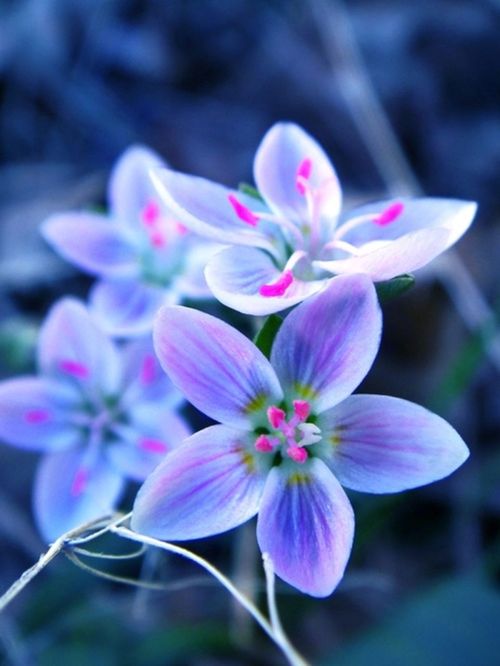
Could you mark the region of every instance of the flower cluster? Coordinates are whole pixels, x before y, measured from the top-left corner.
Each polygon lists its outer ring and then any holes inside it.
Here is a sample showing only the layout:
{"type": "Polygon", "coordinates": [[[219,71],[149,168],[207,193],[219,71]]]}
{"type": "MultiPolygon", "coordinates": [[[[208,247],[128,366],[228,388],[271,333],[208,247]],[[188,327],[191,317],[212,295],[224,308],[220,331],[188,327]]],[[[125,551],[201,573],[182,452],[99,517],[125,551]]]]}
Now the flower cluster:
{"type": "Polygon", "coordinates": [[[186,540],[210,536],[240,525],[258,513],[257,538],[262,551],[268,553],[279,577],[314,597],[329,595],[341,579],[349,557],[354,533],[353,509],[343,489],[373,493],[394,493],[442,479],[463,463],[469,450],[454,429],[440,417],[406,400],[380,395],[353,394],[374,362],[380,344],[382,317],[374,284],[422,267],[461,237],[475,214],[474,203],[443,199],[389,200],[342,214],[340,186],[333,166],[317,142],[296,125],[281,122],[270,129],[258,149],[254,167],[257,190],[238,191],[166,169],[160,157],[144,147],[131,147],[119,160],[109,181],[109,213],[71,212],[54,215],[43,224],[43,237],[65,258],[99,279],[90,292],[88,307],[69,297],[54,305],[40,331],[38,353],[39,376],[20,377],[0,383],[0,438],[15,446],[45,452],[35,481],[34,512],[42,534],[49,540],[83,522],[115,509],[127,478],[144,482],[135,500],[131,524],[137,532],[167,540],[186,540]],[[209,314],[177,304],[186,298],[206,298],[211,295],[242,314],[262,315],[290,309],[274,339],[269,339],[270,358],[238,330],[209,314]],[[218,424],[193,433],[176,412],[183,396],[218,424]],[[110,336],[136,339],[116,343],[110,336]]]}

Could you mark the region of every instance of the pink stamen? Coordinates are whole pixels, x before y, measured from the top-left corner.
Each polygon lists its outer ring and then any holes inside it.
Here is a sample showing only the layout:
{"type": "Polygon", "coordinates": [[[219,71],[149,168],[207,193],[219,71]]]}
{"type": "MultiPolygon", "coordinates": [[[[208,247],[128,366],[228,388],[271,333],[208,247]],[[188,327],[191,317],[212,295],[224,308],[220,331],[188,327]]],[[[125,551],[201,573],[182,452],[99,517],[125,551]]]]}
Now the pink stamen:
{"type": "Polygon", "coordinates": [[[27,423],[34,424],[40,424],[46,422],[50,419],[50,411],[43,409],[35,409],[27,411],[24,415],[24,418],[27,423]]]}
{"type": "Polygon", "coordinates": [[[302,447],[298,446],[292,446],[287,449],[287,454],[290,458],[296,462],[301,464],[305,463],[308,457],[308,454],[306,449],[302,447]]]}
{"type": "Polygon", "coordinates": [[[153,227],[157,222],[159,218],[161,213],[159,205],[153,200],[150,200],[143,209],[141,213],[141,219],[144,225],[149,227],[153,227]]]}
{"type": "Polygon", "coordinates": [[[268,437],[264,435],[260,435],[257,439],[255,443],[255,448],[258,452],[269,453],[273,451],[273,445],[271,441],[268,437]]]}
{"type": "Polygon", "coordinates": [[[84,379],[88,377],[90,373],[88,368],[85,364],[69,359],[60,360],[59,367],[64,373],[71,375],[80,379],[84,379]]]}
{"type": "Polygon", "coordinates": [[[259,295],[266,297],[270,297],[283,296],[288,288],[292,283],[294,279],[292,271],[286,269],[275,282],[267,284],[262,285],[259,289],[259,295]]]}
{"type": "Polygon", "coordinates": [[[157,229],[153,229],[149,234],[149,238],[150,242],[153,247],[160,248],[165,247],[166,243],[166,237],[164,233],[157,229]]]}
{"type": "Polygon", "coordinates": [[[230,203],[239,219],[254,227],[256,226],[259,220],[259,216],[251,211],[248,207],[243,204],[233,195],[229,193],[228,197],[229,203],[230,203]]]}
{"type": "Polygon", "coordinates": [[[168,446],[160,440],[152,438],[142,438],[139,443],[140,448],[148,452],[155,453],[164,453],[168,450],[168,446]]]}
{"type": "Polygon", "coordinates": [[[302,421],[305,421],[308,417],[310,413],[310,406],[308,402],[304,400],[293,400],[293,406],[295,415],[302,421]]]}
{"type": "Polygon", "coordinates": [[[379,226],[385,226],[393,222],[400,216],[404,209],[404,204],[400,202],[396,202],[384,210],[378,217],[372,221],[379,226]]]}
{"type": "Polygon", "coordinates": [[[88,483],[89,479],[89,473],[87,469],[81,466],[77,471],[74,477],[71,487],[71,493],[73,496],[77,496],[81,494],[85,489],[88,483]]]}
{"type": "Polygon", "coordinates": [[[308,181],[311,175],[312,169],[312,160],[306,157],[299,165],[296,174],[296,185],[297,189],[301,195],[305,196],[307,189],[307,185],[306,181],[308,181]]]}
{"type": "Polygon", "coordinates": [[[186,226],[179,222],[175,222],[175,227],[178,234],[179,235],[183,236],[184,235],[188,232],[188,228],[186,226]]]}
{"type": "Polygon", "coordinates": [[[270,423],[273,428],[278,429],[284,422],[286,417],[286,413],[281,409],[275,406],[270,406],[267,411],[267,416],[270,423]]]}
{"type": "Polygon", "coordinates": [[[144,357],[140,373],[140,380],[142,384],[146,385],[150,384],[154,381],[156,374],[156,364],[155,359],[152,354],[149,354],[144,357]]]}

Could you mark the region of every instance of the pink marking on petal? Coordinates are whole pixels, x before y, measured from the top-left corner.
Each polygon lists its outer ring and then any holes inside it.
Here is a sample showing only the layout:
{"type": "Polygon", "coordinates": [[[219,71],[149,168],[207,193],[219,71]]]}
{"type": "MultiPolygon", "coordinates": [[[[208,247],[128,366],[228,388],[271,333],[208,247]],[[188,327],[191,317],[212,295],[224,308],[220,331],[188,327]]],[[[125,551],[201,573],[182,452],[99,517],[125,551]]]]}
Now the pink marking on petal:
{"type": "Polygon", "coordinates": [[[296,462],[301,464],[305,463],[308,457],[308,454],[306,449],[302,447],[298,446],[292,446],[287,449],[287,454],[290,458],[296,462]]]}
{"type": "Polygon", "coordinates": [[[153,200],[150,200],[146,205],[141,212],[141,219],[144,225],[148,227],[153,227],[157,222],[159,218],[161,213],[159,205],[153,200]]]}
{"type": "Polygon", "coordinates": [[[239,219],[254,227],[256,226],[259,220],[259,216],[251,211],[250,209],[243,204],[233,195],[229,193],[228,200],[235,212],[239,219]]]}
{"type": "Polygon", "coordinates": [[[260,452],[269,453],[273,451],[273,445],[271,441],[268,437],[264,435],[260,435],[257,439],[255,443],[255,449],[260,452]]]}
{"type": "Polygon", "coordinates": [[[77,470],[72,483],[70,493],[74,496],[78,496],[82,494],[86,487],[88,483],[89,479],[89,473],[87,468],[82,467],[77,470]]]}
{"type": "Polygon", "coordinates": [[[293,406],[295,415],[302,421],[305,421],[308,417],[310,413],[310,406],[308,402],[304,400],[293,400],[293,406]]]}
{"type": "Polygon", "coordinates": [[[140,380],[142,384],[147,385],[151,384],[154,380],[156,376],[156,362],[154,356],[151,354],[147,354],[144,358],[141,369],[140,374],[140,380]]]}
{"type": "Polygon", "coordinates": [[[71,375],[80,379],[84,379],[88,377],[90,373],[88,368],[85,364],[69,359],[64,359],[60,361],[59,366],[60,370],[67,374],[71,375]]]}
{"type": "Polygon", "coordinates": [[[292,283],[294,279],[292,271],[286,269],[275,282],[267,284],[262,285],[259,289],[259,295],[266,297],[270,297],[283,296],[288,288],[292,283]]]}
{"type": "Polygon", "coordinates": [[[404,209],[404,204],[400,202],[396,202],[384,210],[378,217],[372,221],[379,226],[385,226],[393,222],[400,216],[404,209]]]}
{"type": "Polygon", "coordinates": [[[278,429],[284,422],[286,417],[286,413],[281,409],[275,406],[270,406],[267,411],[267,416],[270,423],[273,428],[278,429]]]}
{"type": "Polygon", "coordinates": [[[44,409],[32,409],[34,410],[29,410],[24,414],[24,418],[27,423],[34,424],[40,424],[46,422],[50,419],[51,415],[49,411],[44,409]]]}
{"type": "Polygon", "coordinates": [[[312,160],[306,157],[299,165],[296,174],[296,185],[297,189],[301,195],[305,195],[307,190],[306,181],[310,178],[312,170],[312,160]]]}
{"type": "Polygon", "coordinates": [[[140,448],[148,452],[153,453],[166,453],[168,450],[168,446],[162,441],[157,439],[144,437],[140,439],[139,444],[140,448]]]}

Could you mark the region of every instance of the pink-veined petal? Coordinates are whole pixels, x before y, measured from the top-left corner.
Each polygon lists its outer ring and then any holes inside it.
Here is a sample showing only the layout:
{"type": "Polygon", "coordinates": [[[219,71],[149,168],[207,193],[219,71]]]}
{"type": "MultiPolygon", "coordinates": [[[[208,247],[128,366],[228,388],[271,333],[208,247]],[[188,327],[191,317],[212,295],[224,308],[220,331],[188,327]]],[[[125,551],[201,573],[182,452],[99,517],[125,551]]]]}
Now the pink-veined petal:
{"type": "Polygon", "coordinates": [[[340,485],[326,465],[320,459],[313,459],[299,469],[286,466],[272,468],[266,483],[259,513],[257,528],[257,537],[261,551],[270,554],[276,574],[281,578],[301,591],[313,596],[322,597],[331,594],[341,579],[351,552],[354,530],[354,517],[351,505],[340,485]]]}
{"type": "Polygon", "coordinates": [[[265,408],[269,400],[281,400],[282,393],[278,380],[269,362],[250,340],[234,328],[210,315],[182,306],[166,306],[160,310],[153,331],[154,346],[161,365],[181,392],[201,411],[214,419],[235,427],[244,428],[250,424],[252,414],[265,408]]]}
{"type": "Polygon", "coordinates": [[[249,447],[247,433],[216,425],[196,433],[166,457],[148,478],[140,490],[134,506],[131,524],[134,530],[159,538],[169,540],[185,540],[204,537],[226,531],[247,521],[256,514],[265,480],[265,472],[259,470],[254,451],[249,447]]]}
{"type": "Polygon", "coordinates": [[[53,541],[64,533],[87,522],[109,514],[115,509],[122,492],[124,483],[121,475],[102,457],[97,460],[91,469],[85,471],[85,477],[81,476],[84,470],[85,452],[84,448],[45,455],[40,463],[35,480],[33,503],[35,518],[40,532],[48,542],[53,541]],[[80,474],[82,480],[78,485],[74,483],[80,474]]]}
{"type": "Polygon", "coordinates": [[[301,192],[297,182],[297,177],[305,160],[310,164],[310,173],[306,181],[315,189],[323,187],[321,211],[324,218],[335,219],[340,211],[341,201],[341,192],[336,173],[328,157],[319,144],[297,124],[280,122],[274,125],[265,135],[257,151],[254,164],[254,176],[258,190],[277,214],[295,220],[305,220],[308,215],[306,198],[301,192]]]}
{"type": "Polygon", "coordinates": [[[6,443],[31,450],[57,450],[72,446],[80,439],[78,428],[71,424],[71,414],[79,407],[80,395],[66,383],[44,378],[32,377],[20,377],[0,382],[0,438],[6,443]]]}
{"type": "Polygon", "coordinates": [[[245,314],[260,315],[265,315],[277,312],[295,305],[322,288],[326,284],[324,280],[306,281],[295,278],[283,296],[277,296],[267,297],[260,294],[259,289],[264,285],[276,282],[281,275],[268,253],[260,249],[252,248],[230,247],[215,255],[209,262],[205,271],[207,282],[215,297],[227,306],[245,314]]]}
{"type": "Polygon", "coordinates": [[[325,440],[326,460],[341,483],[347,487],[358,491],[374,493],[393,493],[427,484],[447,476],[460,466],[469,455],[466,445],[452,426],[439,416],[416,404],[395,397],[372,395],[354,395],[321,415],[320,424],[325,440]]]}
{"type": "Polygon", "coordinates": [[[137,250],[134,244],[118,225],[105,216],[84,212],[70,212],[53,215],[42,224],[42,233],[45,239],[63,258],[87,272],[94,275],[113,276],[127,276],[134,275],[138,271],[137,250]]]}
{"type": "Polygon", "coordinates": [[[304,398],[312,403],[316,412],[322,412],[345,398],[359,385],[371,366],[378,351],[381,332],[381,314],[375,290],[367,275],[338,276],[331,280],[326,289],[308,299],[288,315],[278,333],[272,348],[271,362],[289,399],[304,398]]]}

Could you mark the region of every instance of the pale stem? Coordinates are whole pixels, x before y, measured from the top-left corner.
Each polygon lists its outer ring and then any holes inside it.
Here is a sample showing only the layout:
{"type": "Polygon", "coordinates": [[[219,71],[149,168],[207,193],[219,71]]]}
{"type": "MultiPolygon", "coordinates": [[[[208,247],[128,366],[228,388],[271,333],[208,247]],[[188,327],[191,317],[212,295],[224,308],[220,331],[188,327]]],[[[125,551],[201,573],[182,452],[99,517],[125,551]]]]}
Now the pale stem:
{"type": "Polygon", "coordinates": [[[350,231],[368,222],[372,222],[377,218],[377,214],[365,214],[367,215],[357,216],[350,219],[340,226],[334,236],[335,240],[338,240],[344,236],[350,231]]]}

